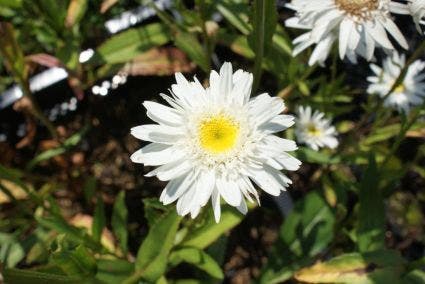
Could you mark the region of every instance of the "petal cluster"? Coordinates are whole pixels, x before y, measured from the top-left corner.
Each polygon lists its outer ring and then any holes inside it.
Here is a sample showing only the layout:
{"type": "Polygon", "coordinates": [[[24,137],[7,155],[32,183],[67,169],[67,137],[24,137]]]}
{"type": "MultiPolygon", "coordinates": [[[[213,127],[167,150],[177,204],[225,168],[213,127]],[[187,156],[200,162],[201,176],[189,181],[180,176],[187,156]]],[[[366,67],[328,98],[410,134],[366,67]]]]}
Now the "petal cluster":
{"type": "Polygon", "coordinates": [[[368,94],[376,94],[381,97],[385,97],[384,106],[391,107],[396,109],[400,112],[408,113],[411,107],[422,104],[425,97],[425,75],[424,71],[425,67],[425,62],[418,60],[409,65],[403,81],[392,93],[388,95],[393,86],[400,74],[401,70],[405,67],[406,61],[405,56],[394,53],[391,57],[387,57],[384,61],[382,67],[375,64],[370,65],[374,75],[367,78],[370,84],[367,90],[368,94]]]}
{"type": "Polygon", "coordinates": [[[197,216],[201,208],[211,201],[216,221],[220,220],[220,202],[221,198],[244,214],[248,211],[246,201],[260,200],[254,184],[269,194],[277,196],[292,182],[281,170],[295,171],[300,167],[301,162],[286,152],[297,150],[296,142],[278,137],[274,134],[294,125],[294,116],[280,114],[286,109],[282,99],[264,94],[251,98],[252,74],[239,70],[233,72],[231,63],[225,63],[219,73],[212,71],[210,75],[210,86],[205,89],[195,77],[193,82],[186,80],[182,74],[176,73],[176,84],[171,85],[171,96],[160,94],[169,106],[150,101],[144,102],[148,117],[156,123],[138,126],[131,129],[131,133],[137,138],[151,143],[131,155],[132,162],[158,167],[147,174],[168,182],[159,199],[166,205],[177,201],[177,213],[183,215],[190,214],[193,219],[197,216]]]}
{"type": "Polygon", "coordinates": [[[316,45],[309,60],[309,66],[318,63],[323,65],[329,54],[334,43],[338,43],[339,54],[341,59],[347,57],[351,62],[355,62],[358,55],[370,61],[373,57],[376,46],[390,52],[396,49],[390,40],[389,35],[401,46],[406,49],[408,48],[407,42],[392,18],[391,13],[400,13],[405,14],[408,8],[406,4],[388,0],[293,0],[286,6],[296,11],[296,15],[285,22],[286,26],[306,30],[307,32],[296,38],[293,42],[295,46],[293,54],[295,56],[312,45],[316,45]]]}
{"type": "Polygon", "coordinates": [[[317,152],[321,147],[327,147],[333,149],[338,146],[338,141],[336,138],[337,132],[334,126],[332,126],[330,120],[325,118],[325,114],[321,112],[317,111],[313,111],[309,106],[305,107],[300,106],[298,109],[298,115],[296,121],[296,127],[295,132],[298,143],[303,143],[317,152]]]}

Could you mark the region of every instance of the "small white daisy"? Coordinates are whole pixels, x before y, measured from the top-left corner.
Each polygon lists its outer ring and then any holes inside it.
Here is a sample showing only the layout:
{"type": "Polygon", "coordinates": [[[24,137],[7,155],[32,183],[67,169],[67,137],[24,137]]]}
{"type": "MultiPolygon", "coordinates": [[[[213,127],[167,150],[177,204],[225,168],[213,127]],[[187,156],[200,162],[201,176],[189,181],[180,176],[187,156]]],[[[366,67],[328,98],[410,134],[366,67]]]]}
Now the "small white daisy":
{"type": "MultiPolygon", "coordinates": [[[[401,112],[409,113],[411,106],[420,105],[424,101],[425,93],[425,74],[423,71],[425,67],[425,62],[417,60],[409,66],[405,77],[403,81],[386,99],[384,103],[385,106],[394,108],[401,112]]],[[[403,68],[404,68],[406,60],[404,55],[399,55],[398,53],[394,53],[392,57],[388,57],[384,60],[382,68],[374,64],[369,65],[374,73],[374,75],[367,78],[367,80],[371,83],[366,91],[370,94],[377,94],[381,97],[384,97],[391,89],[403,68]]]]}
{"type": "Polygon", "coordinates": [[[231,63],[224,63],[219,74],[213,70],[210,75],[210,87],[205,89],[196,78],[191,82],[187,81],[181,73],[176,73],[177,84],[172,85],[171,90],[172,97],[160,94],[171,107],[150,101],[144,102],[148,117],[159,124],[140,125],[131,129],[132,135],[139,139],[152,142],[132,155],[130,160],[150,166],[160,166],[145,176],[156,176],[162,181],[169,181],[159,198],[162,203],[169,204],[177,200],[177,213],[183,216],[189,213],[193,219],[197,216],[201,208],[211,199],[216,221],[220,220],[220,197],[244,214],[248,211],[245,198],[253,203],[253,196],[258,202],[258,194],[252,182],[271,195],[277,196],[292,182],[280,170],[297,170],[301,162],[287,153],[297,149],[296,142],[278,137],[273,134],[286,129],[294,124],[294,116],[280,114],[286,109],[282,99],[263,94],[250,99],[253,75],[240,70],[233,73],[231,63]]]}
{"type": "Polygon", "coordinates": [[[285,22],[285,26],[308,30],[308,31],[297,38],[292,42],[296,45],[292,54],[295,56],[310,46],[316,44],[316,46],[309,60],[309,66],[318,63],[323,65],[331,50],[333,43],[338,39],[340,59],[343,59],[346,55],[352,62],[356,62],[356,55],[360,55],[369,61],[373,58],[375,47],[381,47],[388,52],[396,50],[387,35],[387,31],[403,48],[407,49],[408,45],[404,37],[394,22],[391,17],[390,12],[397,13],[404,9],[407,9],[407,5],[388,0],[293,0],[286,6],[296,11],[296,15],[285,22]]]}
{"type": "Polygon", "coordinates": [[[305,107],[298,107],[298,116],[296,120],[296,125],[295,134],[298,142],[303,143],[317,152],[321,147],[328,147],[332,149],[336,148],[338,145],[338,141],[336,138],[337,132],[334,126],[332,126],[329,119],[324,118],[325,114],[318,111],[312,113],[312,109],[309,106],[305,107]]]}

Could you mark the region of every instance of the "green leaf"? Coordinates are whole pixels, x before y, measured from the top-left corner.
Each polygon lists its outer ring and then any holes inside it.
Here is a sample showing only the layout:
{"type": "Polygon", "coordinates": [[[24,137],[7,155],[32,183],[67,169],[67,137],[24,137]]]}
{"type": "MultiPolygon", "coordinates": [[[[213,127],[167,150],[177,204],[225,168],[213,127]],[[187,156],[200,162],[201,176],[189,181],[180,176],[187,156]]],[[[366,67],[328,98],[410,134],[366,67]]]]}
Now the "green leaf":
{"type": "Polygon", "coordinates": [[[81,243],[91,248],[96,250],[100,248],[98,243],[94,242],[93,240],[84,230],[74,227],[66,222],[64,219],[58,216],[40,217],[36,216],[36,220],[37,220],[39,224],[46,228],[52,229],[61,234],[65,234],[69,239],[77,243],[81,243]]]}
{"type": "Polygon", "coordinates": [[[153,47],[160,46],[166,43],[171,39],[167,29],[164,25],[157,23],[153,24],[150,24],[143,27],[130,29],[124,32],[112,37],[102,44],[97,50],[97,58],[109,64],[124,63],[129,61],[141,53],[153,47]]]}
{"type": "Polygon", "coordinates": [[[51,255],[50,262],[58,266],[68,275],[94,276],[96,274],[97,268],[96,262],[93,256],[83,245],[79,245],[79,246],[72,250],[67,250],[55,252],[51,255]]]}
{"type": "Polygon", "coordinates": [[[128,254],[127,253],[128,232],[127,227],[127,219],[128,213],[125,202],[125,191],[121,191],[117,196],[114,205],[113,209],[111,222],[114,233],[118,239],[119,243],[124,255],[128,254]]]}
{"type": "Polygon", "coordinates": [[[300,147],[295,153],[296,157],[301,160],[305,162],[323,164],[337,164],[341,162],[341,160],[339,156],[333,156],[329,153],[322,151],[315,151],[309,148],[305,147],[300,147]]]}
{"type": "Polygon", "coordinates": [[[3,6],[11,8],[21,8],[22,6],[22,0],[0,0],[0,6],[3,6]]]}
{"type": "Polygon", "coordinates": [[[425,284],[425,272],[421,270],[417,269],[410,272],[406,275],[403,278],[403,282],[401,283],[408,284],[425,284]]]}
{"type": "MultiPolygon", "coordinates": [[[[5,269],[3,272],[5,283],[26,283],[37,284],[56,283],[60,284],[61,283],[83,283],[81,277],[77,276],[69,276],[53,274],[34,271],[30,270],[16,269],[5,269]]],[[[83,282],[86,283],[91,283],[89,282],[83,282]]]]}
{"type": "Polygon", "coordinates": [[[163,205],[158,199],[159,198],[145,198],[143,199],[144,209],[144,215],[148,222],[148,227],[152,227],[162,214],[170,209],[163,205]]]}
{"type": "Polygon", "coordinates": [[[121,283],[130,275],[134,272],[134,264],[129,262],[125,260],[117,259],[99,259],[97,262],[97,270],[96,279],[102,281],[102,283],[111,284],[121,283]]]}
{"type": "Polygon", "coordinates": [[[209,72],[209,61],[206,53],[199,42],[197,38],[193,35],[187,32],[179,31],[175,36],[174,42],[177,47],[187,54],[189,58],[193,61],[205,72],[209,72]]]}
{"type": "Polygon", "coordinates": [[[365,145],[369,145],[387,140],[395,136],[400,133],[401,126],[399,123],[379,128],[373,133],[367,136],[364,141],[365,145]]]}
{"type": "Polygon", "coordinates": [[[277,26],[277,10],[275,1],[265,0],[253,0],[253,12],[251,20],[253,29],[248,38],[249,39],[249,43],[256,56],[254,60],[254,72],[253,70],[254,77],[253,90],[255,91],[258,87],[259,82],[261,75],[261,71],[263,58],[267,53],[272,43],[272,38],[277,26]]]}
{"type": "Polygon", "coordinates": [[[311,283],[337,283],[364,284],[387,283],[401,283],[400,276],[403,270],[404,261],[398,252],[389,250],[381,250],[362,254],[356,253],[344,254],[322,263],[320,262],[310,267],[302,269],[295,273],[295,279],[302,282],[311,283]]]}
{"type": "Polygon", "coordinates": [[[166,269],[168,254],[173,246],[175,237],[181,218],[177,214],[175,210],[169,210],[151,227],[147,236],[140,247],[137,254],[136,265],[136,274],[138,274],[144,279],[150,281],[155,281],[163,275],[166,269]]]}
{"type": "Polygon", "coordinates": [[[0,52],[4,59],[4,63],[11,73],[17,82],[22,85],[26,83],[28,78],[28,71],[26,67],[23,52],[16,39],[16,34],[14,28],[11,23],[4,22],[0,22],[0,35],[1,41],[0,48],[0,52]]]}
{"type": "Polygon", "coordinates": [[[101,197],[98,197],[95,209],[93,222],[92,227],[92,234],[93,238],[96,242],[100,242],[101,237],[104,226],[105,228],[106,221],[105,214],[105,210],[103,201],[101,197]]]}
{"type": "Polygon", "coordinates": [[[87,10],[88,2],[87,0],[71,0],[69,4],[66,17],[65,24],[68,28],[74,26],[74,25],[79,23],[82,18],[87,10]]]}
{"type": "Polygon", "coordinates": [[[54,157],[62,154],[66,152],[80,143],[80,142],[88,130],[88,127],[83,127],[83,129],[73,135],[64,141],[64,143],[60,146],[56,148],[52,149],[50,149],[41,153],[36,156],[27,164],[26,168],[29,172],[30,171],[38,164],[43,161],[48,160],[54,157]]]}
{"type": "Polygon", "coordinates": [[[357,237],[358,245],[360,252],[372,251],[385,248],[384,238],[385,236],[385,217],[384,200],[379,188],[379,183],[380,177],[374,156],[369,156],[369,164],[365,171],[359,186],[359,209],[357,237]]]}
{"type": "Polygon", "coordinates": [[[211,276],[218,279],[223,279],[224,277],[223,273],[220,267],[217,263],[211,256],[199,249],[190,247],[185,247],[187,248],[182,248],[172,252],[170,255],[169,260],[172,266],[175,266],[182,262],[186,262],[192,264],[207,273],[211,276]]]}
{"type": "Polygon", "coordinates": [[[335,221],[335,217],[324,199],[316,192],[312,192],[307,194],[304,199],[295,204],[293,211],[289,215],[282,226],[280,232],[280,237],[283,242],[289,249],[292,253],[300,257],[303,256],[314,256],[326,248],[333,238],[333,232],[335,221]]]}
{"type": "Polygon", "coordinates": [[[16,266],[25,256],[25,252],[23,247],[22,246],[13,235],[4,233],[0,233],[0,263],[4,263],[6,267],[10,267],[11,268],[16,266]]]}
{"type": "Polygon", "coordinates": [[[204,223],[199,227],[188,233],[186,237],[181,244],[182,246],[193,247],[201,249],[205,248],[218,239],[221,235],[225,233],[237,225],[242,221],[244,216],[234,209],[226,205],[222,207],[221,218],[219,223],[216,223],[211,209],[204,223]]]}
{"type": "Polygon", "coordinates": [[[218,2],[216,7],[217,9],[229,23],[239,30],[243,35],[248,35],[252,29],[251,27],[244,18],[248,18],[246,14],[248,10],[246,5],[242,4],[231,3],[227,3],[225,1],[218,2]]]}

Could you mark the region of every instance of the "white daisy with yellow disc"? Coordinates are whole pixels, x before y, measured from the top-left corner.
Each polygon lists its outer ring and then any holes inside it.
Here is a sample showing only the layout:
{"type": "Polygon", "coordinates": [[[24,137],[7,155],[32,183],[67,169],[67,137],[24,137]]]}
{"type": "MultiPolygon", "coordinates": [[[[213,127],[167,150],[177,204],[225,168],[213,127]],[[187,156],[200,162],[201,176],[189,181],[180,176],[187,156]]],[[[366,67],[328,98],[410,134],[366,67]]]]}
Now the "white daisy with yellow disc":
{"type": "Polygon", "coordinates": [[[277,196],[288,187],[291,181],[281,170],[295,171],[300,167],[301,162],[286,152],[297,150],[296,142],[275,136],[275,133],[281,132],[294,124],[294,116],[282,114],[285,109],[285,105],[282,99],[264,94],[251,98],[252,74],[239,70],[233,73],[231,63],[224,63],[219,74],[213,70],[210,75],[210,87],[204,88],[196,78],[191,82],[186,80],[182,74],[176,73],[176,83],[171,88],[171,96],[160,94],[169,106],[150,101],[144,102],[148,117],[157,123],[138,126],[131,129],[132,135],[139,139],[152,142],[134,153],[131,157],[132,161],[150,166],[160,166],[147,174],[168,182],[159,199],[166,205],[177,201],[177,213],[183,216],[189,214],[195,218],[210,199],[217,223],[221,216],[220,202],[221,198],[244,214],[247,212],[246,200],[259,202],[259,198],[255,185],[272,195],[277,196]]]}

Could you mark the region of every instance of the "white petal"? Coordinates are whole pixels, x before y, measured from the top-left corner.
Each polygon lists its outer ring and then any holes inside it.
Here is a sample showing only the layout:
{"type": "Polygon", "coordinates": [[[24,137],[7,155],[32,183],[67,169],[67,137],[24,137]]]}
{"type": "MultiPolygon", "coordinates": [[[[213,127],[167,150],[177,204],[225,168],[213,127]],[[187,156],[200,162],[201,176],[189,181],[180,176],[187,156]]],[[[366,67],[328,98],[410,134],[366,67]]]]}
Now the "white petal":
{"type": "Polygon", "coordinates": [[[178,128],[165,126],[163,125],[150,124],[146,125],[142,125],[131,128],[131,134],[138,139],[157,143],[168,144],[174,144],[178,139],[182,137],[182,130],[178,128]]]}
{"type": "Polygon", "coordinates": [[[212,193],[212,199],[211,199],[213,211],[214,211],[214,215],[216,223],[217,223],[220,221],[221,213],[220,199],[220,195],[217,189],[214,189],[212,193]]]}
{"type": "Polygon", "coordinates": [[[237,206],[241,203],[242,196],[241,192],[237,185],[234,181],[223,179],[225,178],[218,178],[217,181],[217,187],[220,193],[220,194],[227,203],[233,206],[237,206]]]}
{"type": "Polygon", "coordinates": [[[143,104],[146,109],[147,109],[147,113],[148,117],[158,123],[163,124],[170,126],[177,126],[182,124],[183,120],[180,114],[174,109],[155,102],[149,101],[145,101],[143,104]]]}

